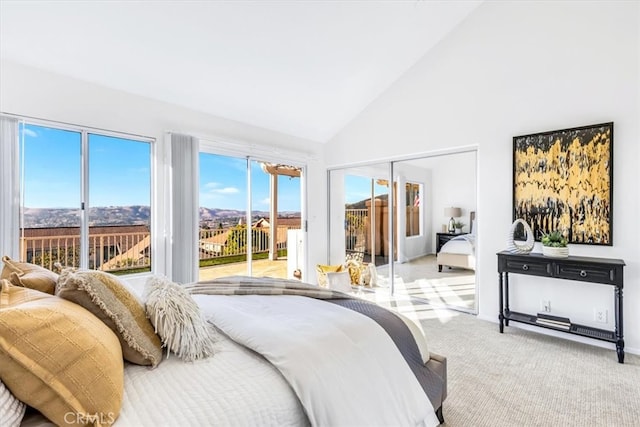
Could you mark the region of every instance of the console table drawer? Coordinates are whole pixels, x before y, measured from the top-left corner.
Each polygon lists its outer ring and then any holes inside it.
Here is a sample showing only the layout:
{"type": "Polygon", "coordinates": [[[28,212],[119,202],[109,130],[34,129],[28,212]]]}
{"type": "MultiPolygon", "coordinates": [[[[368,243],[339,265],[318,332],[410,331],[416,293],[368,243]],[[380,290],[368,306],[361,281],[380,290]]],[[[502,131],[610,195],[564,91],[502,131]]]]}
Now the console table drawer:
{"type": "Polygon", "coordinates": [[[556,266],[555,277],[572,280],[577,280],[585,282],[606,283],[610,283],[612,284],[616,282],[616,268],[603,266],[603,267],[594,266],[574,265],[569,263],[563,264],[558,263],[556,266]]]}
{"type": "Polygon", "coordinates": [[[506,259],[506,271],[515,273],[536,275],[537,276],[552,276],[552,272],[551,263],[541,260],[522,260],[515,258],[517,259],[506,259]]]}

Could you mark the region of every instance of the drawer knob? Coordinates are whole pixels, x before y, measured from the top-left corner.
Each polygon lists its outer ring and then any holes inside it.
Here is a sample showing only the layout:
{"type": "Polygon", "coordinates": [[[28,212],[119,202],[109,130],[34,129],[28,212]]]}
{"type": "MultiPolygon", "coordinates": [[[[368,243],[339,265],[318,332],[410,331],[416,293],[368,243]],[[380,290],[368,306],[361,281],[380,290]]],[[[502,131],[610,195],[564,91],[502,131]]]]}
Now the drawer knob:
{"type": "Polygon", "coordinates": [[[523,271],[524,270],[525,271],[529,270],[529,266],[525,264],[522,266],[523,271]]]}
{"type": "Polygon", "coordinates": [[[581,270],[579,274],[581,278],[582,277],[587,277],[587,272],[585,270],[581,270]]]}

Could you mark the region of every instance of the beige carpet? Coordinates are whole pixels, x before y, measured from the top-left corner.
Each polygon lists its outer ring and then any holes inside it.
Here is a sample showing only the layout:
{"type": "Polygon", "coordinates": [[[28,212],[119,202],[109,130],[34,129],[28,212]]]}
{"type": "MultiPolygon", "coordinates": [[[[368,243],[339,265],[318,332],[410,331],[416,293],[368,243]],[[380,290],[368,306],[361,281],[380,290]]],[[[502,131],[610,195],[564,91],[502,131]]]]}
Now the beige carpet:
{"type": "Polygon", "coordinates": [[[626,354],[625,364],[618,364],[615,350],[575,342],[513,327],[505,327],[505,334],[499,334],[498,324],[478,319],[473,315],[431,306],[422,300],[413,299],[405,295],[390,297],[377,293],[365,293],[359,295],[380,305],[400,312],[420,324],[425,334],[430,351],[446,356],[448,361],[448,397],[444,404],[445,425],[453,427],[526,427],[530,426],[595,427],[640,427],[640,356],[626,354]]]}
{"type": "Polygon", "coordinates": [[[444,406],[445,425],[458,427],[497,426],[640,426],[640,357],[626,354],[625,364],[618,364],[615,351],[548,336],[511,327],[505,328],[505,334],[499,333],[497,324],[480,320],[471,315],[460,313],[436,313],[423,307],[409,308],[405,301],[400,310],[421,313],[419,317],[429,344],[430,351],[444,355],[448,358],[449,394],[444,406]]]}

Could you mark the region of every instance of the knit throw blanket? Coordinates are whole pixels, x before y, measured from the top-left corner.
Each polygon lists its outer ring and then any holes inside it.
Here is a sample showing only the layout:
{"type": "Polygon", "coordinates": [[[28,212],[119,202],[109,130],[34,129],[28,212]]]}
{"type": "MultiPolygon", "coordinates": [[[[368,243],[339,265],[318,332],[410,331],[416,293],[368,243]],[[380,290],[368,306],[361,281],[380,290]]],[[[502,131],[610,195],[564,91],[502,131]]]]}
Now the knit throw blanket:
{"type": "Polygon", "coordinates": [[[229,276],[185,285],[185,289],[192,294],[225,295],[293,295],[310,297],[318,299],[345,299],[353,297],[345,293],[304,283],[296,280],[262,277],[238,276],[229,276]]]}

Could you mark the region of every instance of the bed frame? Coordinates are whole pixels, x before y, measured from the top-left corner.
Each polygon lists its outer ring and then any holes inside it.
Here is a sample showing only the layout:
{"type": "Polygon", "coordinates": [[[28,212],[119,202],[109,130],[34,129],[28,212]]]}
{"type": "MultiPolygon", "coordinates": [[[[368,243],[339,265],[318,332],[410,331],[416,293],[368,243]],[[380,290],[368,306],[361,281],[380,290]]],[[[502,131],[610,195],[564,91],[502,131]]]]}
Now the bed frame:
{"type": "MultiPolygon", "coordinates": [[[[475,270],[475,256],[473,255],[462,254],[446,253],[439,252],[437,255],[437,259],[438,271],[441,272],[442,270],[442,266],[455,267],[459,267],[461,268],[475,270]]],[[[475,218],[475,210],[470,212],[470,232],[474,231],[471,227],[473,227],[475,218]]]]}

